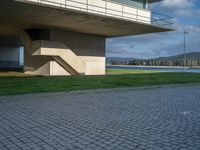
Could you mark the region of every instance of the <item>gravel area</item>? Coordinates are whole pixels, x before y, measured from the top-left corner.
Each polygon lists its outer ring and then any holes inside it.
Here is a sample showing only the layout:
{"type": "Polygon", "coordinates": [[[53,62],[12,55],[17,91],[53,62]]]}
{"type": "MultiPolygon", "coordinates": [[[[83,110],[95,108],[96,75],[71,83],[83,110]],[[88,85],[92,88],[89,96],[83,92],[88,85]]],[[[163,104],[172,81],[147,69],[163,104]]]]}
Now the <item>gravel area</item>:
{"type": "Polygon", "coordinates": [[[181,86],[175,86],[159,88],[151,88],[104,90],[94,90],[70,92],[32,94],[12,96],[4,96],[0,97],[0,150],[27,150],[31,149],[36,150],[123,150],[200,150],[200,86],[196,85],[185,86],[181,86]]]}

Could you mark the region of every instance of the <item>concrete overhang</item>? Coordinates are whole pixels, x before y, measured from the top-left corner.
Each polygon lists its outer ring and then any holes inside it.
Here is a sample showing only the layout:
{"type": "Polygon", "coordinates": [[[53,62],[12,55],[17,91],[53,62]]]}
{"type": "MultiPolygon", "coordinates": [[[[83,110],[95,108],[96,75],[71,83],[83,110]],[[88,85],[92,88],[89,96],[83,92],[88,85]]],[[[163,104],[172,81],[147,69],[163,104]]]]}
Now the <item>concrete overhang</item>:
{"type": "Polygon", "coordinates": [[[18,30],[21,30],[33,28],[39,28],[60,29],[70,31],[99,35],[109,37],[113,37],[133,35],[159,32],[172,31],[171,29],[164,28],[146,24],[138,22],[130,21],[123,19],[121,19],[84,12],[68,9],[42,4],[38,4],[31,2],[26,2],[18,0],[0,0],[0,34],[10,34],[17,33],[18,30]]]}

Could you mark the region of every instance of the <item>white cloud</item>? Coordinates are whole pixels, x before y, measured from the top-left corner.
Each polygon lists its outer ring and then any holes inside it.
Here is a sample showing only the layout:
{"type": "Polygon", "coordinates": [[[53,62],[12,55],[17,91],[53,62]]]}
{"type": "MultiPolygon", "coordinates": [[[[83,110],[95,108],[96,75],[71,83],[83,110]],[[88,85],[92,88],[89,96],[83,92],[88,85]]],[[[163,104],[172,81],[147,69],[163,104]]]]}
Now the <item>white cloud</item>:
{"type": "Polygon", "coordinates": [[[177,9],[182,8],[187,8],[195,6],[194,5],[194,0],[165,0],[160,4],[164,7],[168,7],[177,9]]]}
{"type": "Polygon", "coordinates": [[[184,30],[188,32],[187,36],[186,37],[186,50],[187,52],[200,51],[199,46],[200,48],[200,37],[199,39],[200,31],[200,25],[194,25],[190,24],[190,25],[177,24],[176,26],[177,30],[174,32],[160,33],[159,35],[158,33],[146,35],[134,36],[127,37],[121,38],[116,38],[107,40],[107,56],[112,57],[144,58],[151,58],[176,55],[182,53],[183,53],[183,34],[184,30]]]}
{"type": "Polygon", "coordinates": [[[154,5],[152,5],[153,10],[154,9],[161,8],[161,10],[167,11],[165,10],[169,11],[170,14],[177,16],[183,16],[190,17],[190,16],[194,17],[194,13],[196,17],[200,15],[200,10],[195,7],[195,3],[197,3],[197,0],[163,0],[163,1],[154,5]]]}
{"type": "Polygon", "coordinates": [[[122,57],[149,58],[165,56],[169,56],[178,54],[183,53],[183,31],[187,31],[188,33],[186,41],[187,47],[187,52],[196,51],[200,51],[200,22],[198,21],[200,17],[200,11],[199,7],[194,5],[200,0],[164,0],[163,2],[152,4],[153,10],[170,15],[175,17],[174,32],[160,33],[151,34],[136,36],[132,36],[121,38],[115,38],[107,40],[107,56],[122,57]]]}

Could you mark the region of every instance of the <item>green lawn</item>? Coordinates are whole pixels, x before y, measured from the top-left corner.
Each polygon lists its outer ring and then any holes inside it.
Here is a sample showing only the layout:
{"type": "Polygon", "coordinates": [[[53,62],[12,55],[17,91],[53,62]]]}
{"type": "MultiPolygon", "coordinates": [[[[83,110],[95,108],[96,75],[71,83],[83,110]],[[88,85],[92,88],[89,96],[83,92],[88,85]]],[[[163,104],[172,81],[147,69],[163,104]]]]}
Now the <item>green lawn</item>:
{"type": "Polygon", "coordinates": [[[135,70],[121,69],[108,69],[106,70],[107,74],[136,74],[140,73],[138,74],[145,73],[158,73],[162,71],[145,70],[135,70]]]}
{"type": "Polygon", "coordinates": [[[196,83],[200,83],[200,74],[188,73],[140,73],[142,74],[137,73],[137,74],[114,75],[100,76],[95,76],[65,77],[44,77],[34,76],[26,77],[28,76],[20,77],[0,77],[0,95],[10,95],[27,93],[44,92],[51,92],[66,91],[79,90],[88,89],[109,88],[132,87],[136,87],[156,85],[177,84],[196,83]]]}

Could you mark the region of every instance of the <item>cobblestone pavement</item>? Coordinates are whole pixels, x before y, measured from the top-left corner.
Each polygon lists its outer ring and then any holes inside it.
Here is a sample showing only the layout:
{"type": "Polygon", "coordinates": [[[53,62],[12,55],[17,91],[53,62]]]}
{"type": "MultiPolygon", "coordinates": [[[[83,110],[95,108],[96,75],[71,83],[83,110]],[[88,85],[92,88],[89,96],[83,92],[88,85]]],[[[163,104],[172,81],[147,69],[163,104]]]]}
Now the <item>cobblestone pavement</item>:
{"type": "Polygon", "coordinates": [[[200,86],[186,86],[184,87],[170,87],[147,89],[139,89],[97,90],[80,92],[39,94],[34,94],[0,97],[0,150],[30,150],[28,149],[38,150],[42,149],[49,150],[126,150],[200,150],[200,86]]]}

